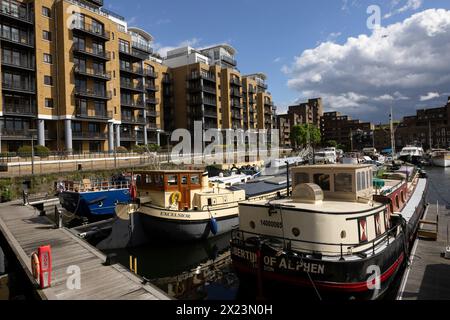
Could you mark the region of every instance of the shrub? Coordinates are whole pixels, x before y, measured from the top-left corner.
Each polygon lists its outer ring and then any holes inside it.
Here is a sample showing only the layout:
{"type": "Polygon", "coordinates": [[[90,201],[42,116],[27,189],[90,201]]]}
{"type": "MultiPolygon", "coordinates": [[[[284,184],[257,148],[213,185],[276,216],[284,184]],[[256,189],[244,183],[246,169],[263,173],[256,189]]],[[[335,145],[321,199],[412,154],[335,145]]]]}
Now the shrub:
{"type": "Polygon", "coordinates": [[[35,155],[40,157],[43,158],[47,158],[49,156],[50,152],[50,151],[47,147],[40,145],[36,146],[35,145],[34,152],[35,150],[35,155]]]}
{"type": "Polygon", "coordinates": [[[147,151],[145,146],[141,145],[133,145],[131,149],[132,149],[132,151],[139,154],[143,154],[147,151]]]}
{"type": "Polygon", "coordinates": [[[7,202],[12,200],[12,193],[10,188],[8,187],[4,187],[1,192],[1,202],[7,202]]]}
{"type": "Polygon", "coordinates": [[[119,153],[127,153],[128,151],[125,147],[121,146],[120,146],[116,148],[116,152],[119,153]]]}
{"type": "Polygon", "coordinates": [[[161,147],[159,145],[155,144],[149,144],[147,147],[150,152],[156,152],[160,151],[161,147]]]}
{"type": "Polygon", "coordinates": [[[32,151],[32,150],[31,146],[27,145],[26,145],[19,148],[17,153],[19,157],[31,157],[32,151]]]}

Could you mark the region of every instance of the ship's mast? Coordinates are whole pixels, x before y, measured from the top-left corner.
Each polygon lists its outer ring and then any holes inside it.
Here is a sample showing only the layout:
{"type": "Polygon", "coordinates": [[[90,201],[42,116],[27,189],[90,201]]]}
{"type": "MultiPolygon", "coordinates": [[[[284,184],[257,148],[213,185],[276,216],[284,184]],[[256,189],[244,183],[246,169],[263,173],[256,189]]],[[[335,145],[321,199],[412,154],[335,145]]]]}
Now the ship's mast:
{"type": "Polygon", "coordinates": [[[392,105],[391,107],[390,120],[390,124],[391,142],[392,156],[394,160],[395,154],[395,136],[394,129],[393,118],[393,114],[392,105]]]}

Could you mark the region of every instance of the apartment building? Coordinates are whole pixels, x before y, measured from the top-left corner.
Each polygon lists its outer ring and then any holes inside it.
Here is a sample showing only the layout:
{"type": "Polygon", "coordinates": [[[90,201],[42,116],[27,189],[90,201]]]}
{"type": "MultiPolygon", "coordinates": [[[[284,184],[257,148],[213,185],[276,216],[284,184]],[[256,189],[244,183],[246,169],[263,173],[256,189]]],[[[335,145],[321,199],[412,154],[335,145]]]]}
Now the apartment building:
{"type": "Polygon", "coordinates": [[[137,144],[152,144],[165,145],[171,131],[178,128],[192,129],[194,121],[202,121],[204,128],[235,129],[245,128],[261,129],[275,126],[273,100],[267,91],[266,76],[262,74],[242,76],[238,70],[235,58],[236,50],[229,45],[223,44],[197,50],[189,47],[172,50],[164,60],[152,50],[153,36],[142,29],[129,27],[124,18],[103,8],[103,0],[36,0],[30,1],[0,0],[0,43],[1,61],[0,70],[2,78],[0,108],[0,152],[13,152],[23,145],[29,145],[32,138],[38,145],[44,145],[55,151],[92,152],[111,151],[120,146],[130,149],[137,144]]]}
{"type": "Polygon", "coordinates": [[[339,112],[328,112],[323,114],[321,121],[321,127],[322,141],[326,142],[329,141],[335,141],[347,150],[358,150],[367,147],[373,147],[373,133],[375,126],[368,122],[362,122],[359,120],[355,120],[346,115],[343,115],[339,112]]]}
{"type": "Polygon", "coordinates": [[[292,126],[298,125],[309,124],[315,125],[316,127],[320,128],[321,123],[321,119],[324,113],[324,109],[323,104],[321,98],[316,98],[314,99],[309,99],[308,102],[302,103],[296,104],[298,105],[289,106],[288,110],[288,114],[290,118],[290,122],[292,126]]]}
{"type": "Polygon", "coordinates": [[[277,127],[279,128],[280,134],[280,147],[289,148],[291,148],[292,145],[291,140],[291,132],[290,115],[288,114],[277,115],[277,127]]]}
{"type": "Polygon", "coordinates": [[[395,132],[396,147],[400,150],[402,148],[408,145],[417,145],[421,146],[425,149],[436,148],[450,148],[450,96],[447,103],[444,107],[442,107],[417,110],[416,115],[404,117],[395,132]]]}
{"type": "Polygon", "coordinates": [[[181,128],[193,129],[194,121],[202,121],[204,129],[263,129],[275,127],[275,122],[273,117],[274,107],[271,95],[267,91],[266,76],[262,74],[242,75],[236,67],[237,63],[234,57],[236,50],[227,44],[222,44],[216,46],[200,49],[189,47],[178,48],[168,52],[164,64],[168,66],[173,74],[174,88],[174,100],[176,101],[174,121],[176,127],[181,128]]]}

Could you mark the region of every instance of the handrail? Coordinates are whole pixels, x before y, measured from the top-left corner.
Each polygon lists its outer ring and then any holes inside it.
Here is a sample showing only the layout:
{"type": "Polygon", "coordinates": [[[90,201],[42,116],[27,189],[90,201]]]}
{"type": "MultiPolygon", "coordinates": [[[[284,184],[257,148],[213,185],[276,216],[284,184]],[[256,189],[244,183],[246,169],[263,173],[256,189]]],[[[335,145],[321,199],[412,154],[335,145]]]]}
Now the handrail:
{"type": "MultiPolygon", "coordinates": [[[[76,181],[78,182],[64,181],[62,183],[64,187],[63,191],[77,192],[100,191],[105,191],[115,189],[129,189],[130,185],[130,182],[117,182],[105,181],[97,182],[99,181],[88,182],[76,181]]],[[[59,184],[58,188],[61,186],[59,184]]]]}

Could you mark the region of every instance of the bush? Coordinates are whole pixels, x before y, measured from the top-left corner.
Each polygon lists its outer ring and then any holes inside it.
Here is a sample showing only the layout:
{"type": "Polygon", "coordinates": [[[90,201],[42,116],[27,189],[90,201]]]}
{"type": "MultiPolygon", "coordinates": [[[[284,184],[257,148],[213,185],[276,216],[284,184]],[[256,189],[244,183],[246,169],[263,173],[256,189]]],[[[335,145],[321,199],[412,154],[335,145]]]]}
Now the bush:
{"type": "Polygon", "coordinates": [[[47,158],[49,156],[50,152],[50,151],[47,147],[40,145],[36,146],[35,145],[34,152],[35,150],[35,155],[40,157],[43,158],[47,158]]]}
{"type": "Polygon", "coordinates": [[[128,151],[125,147],[121,146],[120,146],[116,148],[116,152],[119,153],[127,153],[128,151]]]}
{"type": "Polygon", "coordinates": [[[19,148],[17,153],[19,157],[23,157],[21,158],[27,157],[31,157],[32,151],[32,150],[31,146],[27,145],[19,148]]]}
{"type": "Polygon", "coordinates": [[[141,145],[133,145],[132,147],[132,151],[139,154],[144,154],[147,150],[145,146],[141,145]]]}
{"type": "Polygon", "coordinates": [[[150,152],[156,152],[160,151],[161,147],[159,145],[153,144],[149,144],[147,147],[150,152]]]}
{"type": "Polygon", "coordinates": [[[8,202],[12,200],[12,193],[10,188],[8,187],[4,187],[1,192],[1,202],[8,202]]]}

